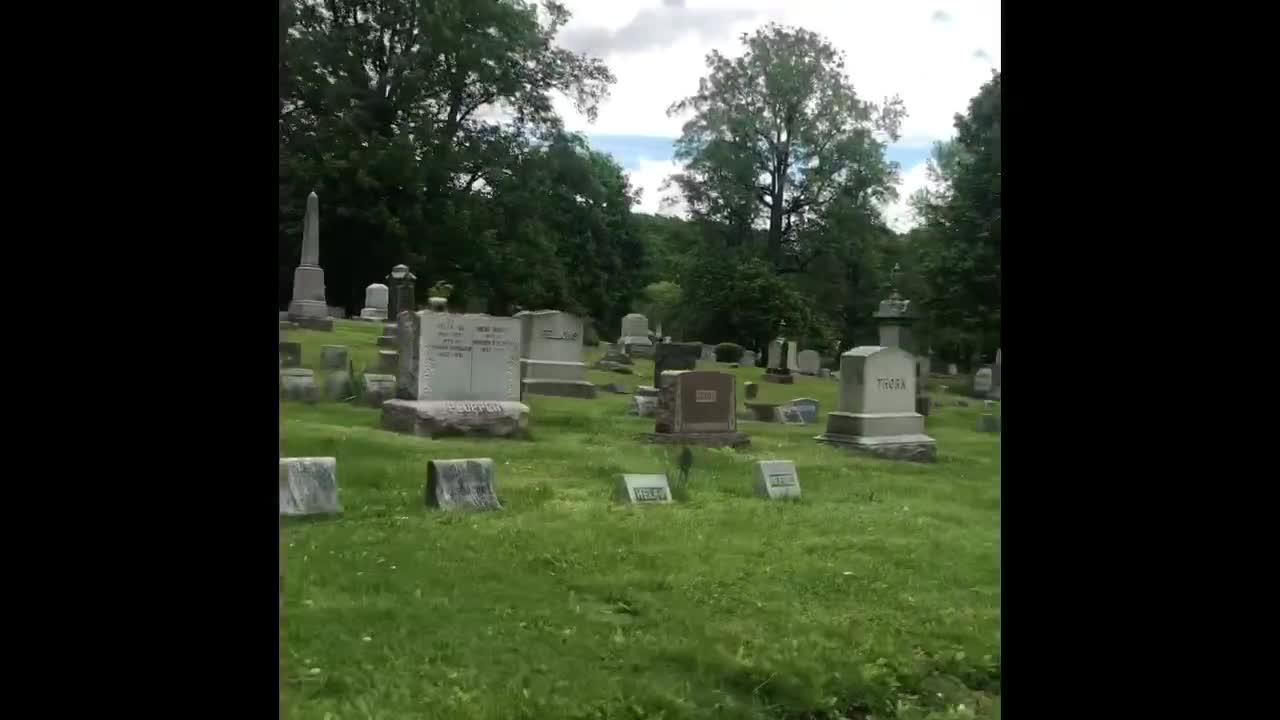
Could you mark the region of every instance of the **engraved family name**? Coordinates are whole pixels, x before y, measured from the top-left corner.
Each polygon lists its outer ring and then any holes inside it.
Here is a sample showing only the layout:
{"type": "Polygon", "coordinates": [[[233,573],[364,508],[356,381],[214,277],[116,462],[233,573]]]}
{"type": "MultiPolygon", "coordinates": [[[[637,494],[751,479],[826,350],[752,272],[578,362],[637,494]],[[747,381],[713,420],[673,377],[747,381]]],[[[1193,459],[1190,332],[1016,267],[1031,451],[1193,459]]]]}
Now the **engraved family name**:
{"type": "Polygon", "coordinates": [[[878,388],[882,390],[907,390],[907,385],[905,379],[894,377],[892,378],[876,378],[878,388]]]}
{"type": "Polygon", "coordinates": [[[790,473],[783,473],[779,474],[769,474],[769,485],[772,487],[791,487],[797,484],[794,474],[790,473]]]}
{"type": "Polygon", "coordinates": [[[637,502],[661,502],[667,500],[667,492],[665,488],[659,487],[638,487],[634,489],[634,495],[637,502]]]}
{"type": "Polygon", "coordinates": [[[695,402],[700,403],[712,403],[716,402],[717,394],[715,390],[707,389],[699,389],[695,391],[695,402]]]}
{"type": "Polygon", "coordinates": [[[503,413],[502,407],[499,403],[495,402],[449,401],[446,407],[448,411],[463,414],[494,415],[498,415],[503,413]]]}
{"type": "Polygon", "coordinates": [[[576,341],[579,336],[579,332],[572,330],[567,330],[561,331],[558,335],[550,328],[544,328],[541,333],[543,339],[553,340],[576,341]]]}

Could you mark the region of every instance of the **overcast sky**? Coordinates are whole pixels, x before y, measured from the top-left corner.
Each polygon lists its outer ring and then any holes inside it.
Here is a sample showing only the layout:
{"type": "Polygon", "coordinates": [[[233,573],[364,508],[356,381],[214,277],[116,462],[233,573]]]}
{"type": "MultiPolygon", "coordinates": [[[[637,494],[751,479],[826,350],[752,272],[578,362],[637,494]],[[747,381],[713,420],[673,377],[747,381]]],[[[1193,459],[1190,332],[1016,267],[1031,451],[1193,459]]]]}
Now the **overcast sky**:
{"type": "Polygon", "coordinates": [[[904,200],[926,181],[925,162],[931,142],[953,136],[952,119],[1000,65],[999,0],[881,0],[875,3],[864,0],[564,0],[574,16],[558,37],[563,46],[603,57],[618,78],[595,123],[589,123],[564,99],[557,105],[569,129],[587,133],[595,147],[613,153],[643,193],[640,211],[678,213],[681,208],[663,209],[658,185],[677,167],[671,161],[671,140],[678,136],[685,117],[667,118],[668,105],[696,91],[699,78],[705,74],[705,55],[713,48],[734,57],[742,52],[738,36],[773,21],[817,31],[846,53],[848,73],[859,96],[875,100],[894,94],[902,96],[908,113],[903,125],[901,142],[890,149],[890,158],[901,163],[900,202],[885,212],[891,224],[901,230],[912,224],[904,200]]]}

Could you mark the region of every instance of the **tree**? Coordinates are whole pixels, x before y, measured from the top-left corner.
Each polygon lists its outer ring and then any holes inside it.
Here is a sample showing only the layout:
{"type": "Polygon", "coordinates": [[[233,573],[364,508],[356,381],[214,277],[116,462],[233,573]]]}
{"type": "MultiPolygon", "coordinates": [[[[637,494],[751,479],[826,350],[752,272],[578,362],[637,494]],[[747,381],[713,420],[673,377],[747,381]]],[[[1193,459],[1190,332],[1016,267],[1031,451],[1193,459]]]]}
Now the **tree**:
{"type": "Polygon", "coordinates": [[[735,60],[713,50],[707,57],[708,76],[702,78],[695,94],[671,106],[669,114],[693,112],[676,144],[675,157],[684,163],[684,170],[673,177],[694,217],[727,225],[730,238],[747,239],[750,229],[767,218],[765,257],[777,272],[802,271],[826,249],[822,243],[809,241],[803,230],[822,221],[835,205],[856,209],[868,218],[879,218],[878,206],[895,197],[896,166],[884,158],[886,142],[895,139],[905,110],[897,97],[875,104],[859,99],[844,71],[844,55],[822,37],[807,30],[770,24],[750,36],[743,34],[744,54],[735,60]]]}

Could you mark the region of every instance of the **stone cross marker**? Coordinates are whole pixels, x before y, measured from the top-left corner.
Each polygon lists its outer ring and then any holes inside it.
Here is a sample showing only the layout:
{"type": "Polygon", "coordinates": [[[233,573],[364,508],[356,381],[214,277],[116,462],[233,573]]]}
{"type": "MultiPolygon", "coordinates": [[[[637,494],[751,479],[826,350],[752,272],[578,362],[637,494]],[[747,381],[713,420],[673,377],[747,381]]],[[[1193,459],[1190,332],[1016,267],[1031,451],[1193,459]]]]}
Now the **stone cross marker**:
{"type": "Polygon", "coordinates": [[[295,269],[292,299],[288,309],[288,320],[310,329],[332,331],[333,323],[325,298],[324,271],[319,265],[319,224],[318,195],[313,192],[308,195],[305,215],[300,265],[295,269]]]}
{"type": "Polygon", "coordinates": [[[387,312],[389,301],[389,289],[387,285],[375,283],[366,287],[364,306],[359,314],[362,319],[381,321],[387,319],[387,312]]]}
{"type": "Polygon", "coordinates": [[[336,477],[336,459],[332,457],[303,457],[299,458],[280,458],[279,463],[279,514],[289,516],[340,513],[342,509],[339,501],[336,477]]]}
{"type": "Polygon", "coordinates": [[[426,490],[426,505],[446,510],[462,510],[477,511],[502,509],[497,497],[492,460],[488,458],[469,458],[465,459],[433,460],[428,462],[428,476],[426,490]]]}
{"type": "Polygon", "coordinates": [[[916,390],[915,359],[909,352],[896,347],[859,346],[841,355],[839,410],[828,414],[827,431],[814,439],[839,446],[860,450],[891,459],[903,459],[921,462],[933,462],[936,457],[936,441],[924,433],[924,417],[916,411],[916,390]]]}
{"type": "Polygon", "coordinates": [[[756,477],[755,492],[757,496],[770,499],[793,498],[799,499],[801,492],[794,462],[786,460],[776,460],[774,461],[760,461],[756,463],[757,473],[756,477]]]}
{"type": "Polygon", "coordinates": [[[618,478],[617,493],[620,498],[632,504],[668,504],[672,502],[671,494],[666,474],[623,474],[618,478]]]}

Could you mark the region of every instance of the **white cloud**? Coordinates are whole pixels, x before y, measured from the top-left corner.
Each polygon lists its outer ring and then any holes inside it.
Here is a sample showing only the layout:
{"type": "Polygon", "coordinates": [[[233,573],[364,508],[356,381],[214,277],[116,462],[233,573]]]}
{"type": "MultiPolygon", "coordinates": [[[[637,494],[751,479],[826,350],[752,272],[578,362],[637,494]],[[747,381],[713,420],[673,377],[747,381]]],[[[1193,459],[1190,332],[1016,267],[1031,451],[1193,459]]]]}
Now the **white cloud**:
{"type": "Polygon", "coordinates": [[[674,187],[665,192],[659,189],[668,176],[680,170],[679,165],[672,160],[659,160],[639,159],[636,168],[625,170],[632,186],[643,190],[640,203],[632,209],[641,212],[681,217],[687,217],[687,206],[674,187]],[[664,203],[664,198],[669,199],[673,203],[664,203]]]}
{"type": "Polygon", "coordinates": [[[898,186],[898,199],[884,208],[883,213],[889,227],[899,232],[904,232],[919,223],[914,212],[909,205],[909,201],[912,194],[921,189],[931,186],[928,173],[928,160],[918,163],[901,174],[901,180],[898,186]]]}

